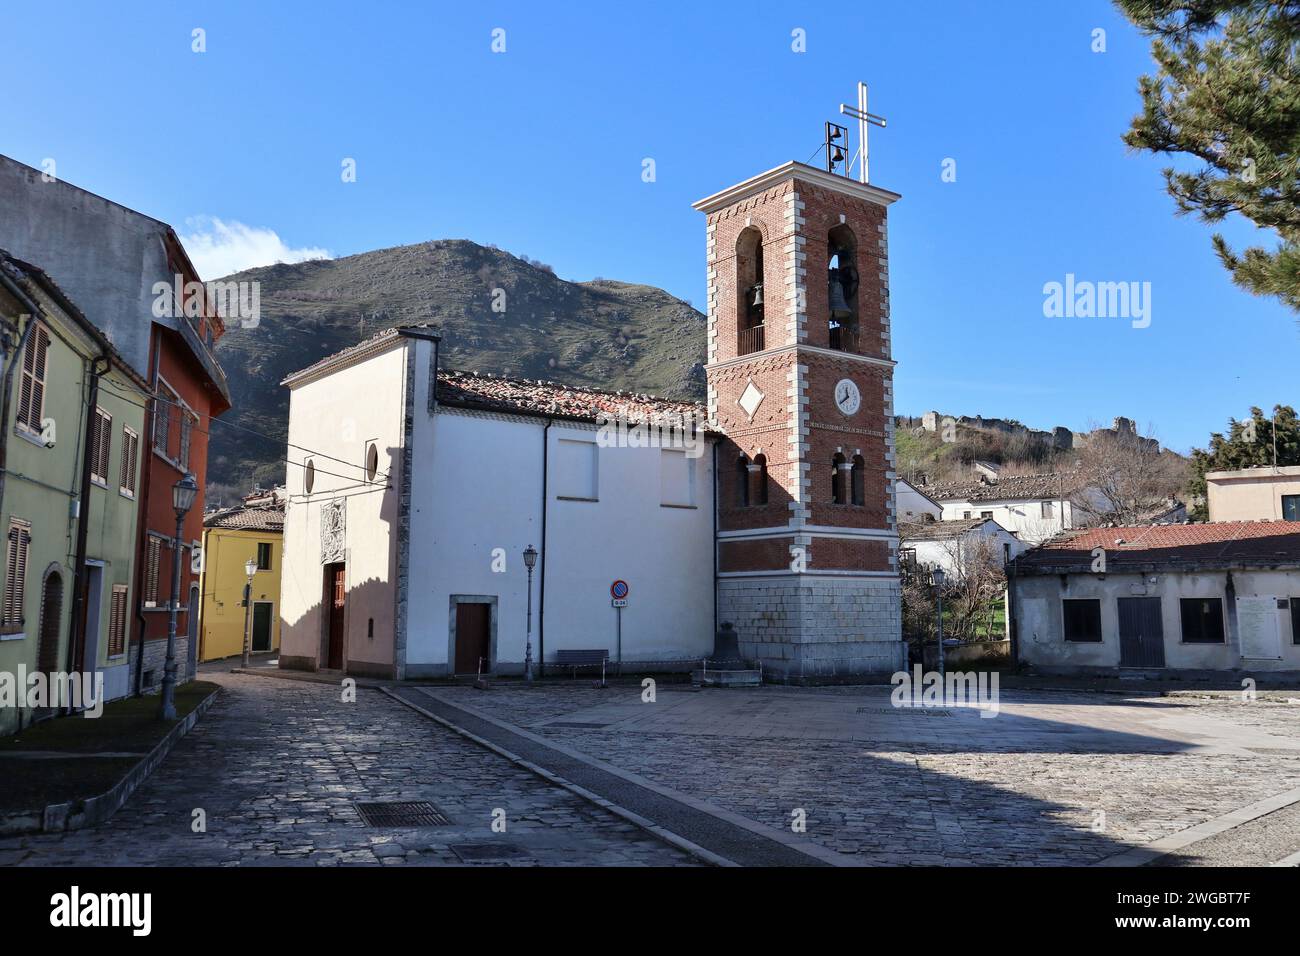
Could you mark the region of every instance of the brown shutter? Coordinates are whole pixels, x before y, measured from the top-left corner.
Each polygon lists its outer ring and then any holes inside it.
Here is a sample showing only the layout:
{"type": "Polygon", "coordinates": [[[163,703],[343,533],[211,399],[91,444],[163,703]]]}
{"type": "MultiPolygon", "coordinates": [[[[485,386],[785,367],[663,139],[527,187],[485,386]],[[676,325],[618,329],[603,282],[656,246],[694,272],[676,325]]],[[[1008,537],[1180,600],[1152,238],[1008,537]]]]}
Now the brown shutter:
{"type": "Polygon", "coordinates": [[[109,629],[108,654],[110,658],[120,656],[125,652],[125,633],[127,613],[127,602],[128,590],[126,585],[115,585],[113,589],[111,603],[109,629]]]}
{"type": "Polygon", "coordinates": [[[145,594],[145,602],[157,603],[161,554],[161,548],[160,539],[150,536],[147,547],[147,560],[145,594]]]}
{"type": "Polygon", "coordinates": [[[30,539],[30,528],[26,523],[11,519],[7,544],[7,555],[4,586],[3,623],[7,629],[19,629],[23,623],[23,609],[27,558],[30,539]]]}
{"type": "Polygon", "coordinates": [[[112,416],[99,411],[99,424],[98,473],[102,480],[107,484],[111,449],[111,430],[112,416]]]}
{"type": "Polygon", "coordinates": [[[30,336],[24,352],[17,422],[34,431],[40,430],[43,413],[43,399],[49,337],[43,326],[37,325],[30,336]]]}

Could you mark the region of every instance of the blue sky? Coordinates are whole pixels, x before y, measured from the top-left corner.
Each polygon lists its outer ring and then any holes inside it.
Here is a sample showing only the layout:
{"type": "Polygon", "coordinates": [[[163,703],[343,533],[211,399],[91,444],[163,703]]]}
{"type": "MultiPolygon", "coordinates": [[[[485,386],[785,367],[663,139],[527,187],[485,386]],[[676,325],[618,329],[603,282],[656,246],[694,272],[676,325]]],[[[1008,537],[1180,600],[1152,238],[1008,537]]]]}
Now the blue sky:
{"type": "MultiPolygon", "coordinates": [[[[1104,2],[868,3],[434,4],[367,2],[9,4],[0,45],[0,81],[6,91],[0,151],[35,166],[53,157],[59,177],[172,223],[183,236],[213,230],[213,219],[261,231],[234,237],[263,241],[258,256],[319,249],[336,256],[436,238],[467,238],[548,262],[565,279],[605,277],[658,285],[700,306],[704,298],[704,226],[690,202],[787,160],[809,161],[820,142],[822,125],[865,79],[890,128],[872,133],[872,183],[904,194],[889,215],[897,409],[1016,418],[1034,427],[1083,427],[1124,414],[1183,452],[1253,405],[1293,404],[1300,333],[1292,313],[1235,288],[1213,255],[1207,226],[1176,217],[1159,175],[1164,160],[1128,153],[1119,139],[1137,108],[1136,78],[1150,66],[1147,42],[1104,2]],[[1137,330],[1126,319],[1044,318],[1043,285],[1069,273],[1081,280],[1151,282],[1151,325],[1137,330]],[[343,159],[356,159],[357,182],[341,181],[343,159]],[[506,53],[491,52],[493,28],[505,29],[506,53]],[[1091,52],[1093,29],[1106,30],[1106,53],[1091,52]],[[941,181],[942,162],[956,159],[957,182],[941,181]],[[795,28],[806,31],[807,53],[790,50],[795,28]],[[206,30],[206,53],[191,51],[194,28],[206,30]],[[656,182],[641,181],[645,157],[656,160],[656,182]]],[[[1245,223],[1227,231],[1233,242],[1274,242],[1245,223]]]]}

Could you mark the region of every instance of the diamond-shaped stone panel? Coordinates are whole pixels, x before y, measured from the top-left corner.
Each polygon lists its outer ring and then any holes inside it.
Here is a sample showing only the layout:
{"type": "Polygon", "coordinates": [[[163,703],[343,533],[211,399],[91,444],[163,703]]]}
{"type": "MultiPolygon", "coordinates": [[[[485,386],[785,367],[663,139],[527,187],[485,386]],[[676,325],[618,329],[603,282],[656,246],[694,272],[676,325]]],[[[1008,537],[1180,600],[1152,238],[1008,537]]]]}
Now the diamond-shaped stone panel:
{"type": "Polygon", "coordinates": [[[751,420],[766,395],[759,389],[751,378],[737,403],[751,420]]]}

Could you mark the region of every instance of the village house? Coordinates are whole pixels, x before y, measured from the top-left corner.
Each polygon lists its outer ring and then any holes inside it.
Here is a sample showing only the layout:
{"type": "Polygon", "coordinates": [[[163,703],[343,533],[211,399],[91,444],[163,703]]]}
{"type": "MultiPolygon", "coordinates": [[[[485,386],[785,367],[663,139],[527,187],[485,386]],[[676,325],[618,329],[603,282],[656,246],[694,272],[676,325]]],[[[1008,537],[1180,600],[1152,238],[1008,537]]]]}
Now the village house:
{"type": "Polygon", "coordinates": [[[919,487],[904,479],[896,479],[895,484],[895,508],[897,520],[900,525],[907,522],[937,521],[942,519],[943,506],[925,493],[923,485],[919,487]]]}
{"type": "Polygon", "coordinates": [[[972,564],[990,556],[1000,568],[1021,554],[1029,547],[991,518],[975,518],[944,521],[899,522],[900,564],[905,568],[918,571],[939,568],[954,579],[961,579],[972,564]]]}
{"type": "MultiPolygon", "coordinates": [[[[0,525],[5,534],[3,601],[0,605],[0,672],[101,674],[105,700],[128,694],[128,611],[134,588],[135,536],[139,509],[141,440],[144,430],[143,391],[146,383],[42,270],[0,252],[0,337],[4,354],[3,395],[0,399],[0,525]]],[[[54,707],[32,709],[17,701],[17,707],[0,707],[0,736],[56,711],[54,707]]]]}
{"type": "Polygon", "coordinates": [[[895,499],[886,210],[898,194],[792,161],[695,203],[707,219],[708,322],[707,407],[546,383],[511,381],[439,369],[438,335],[420,326],[391,329],[289,376],[290,410],[280,666],[401,678],[450,674],[519,673],[577,653],[661,669],[691,667],[712,652],[719,625],[731,624],[741,656],[777,680],[894,672],[903,665],[895,499]],[[686,446],[642,441],[617,422],[675,419],[686,446]]]}
{"type": "Polygon", "coordinates": [[[286,494],[283,488],[266,491],[257,490],[243,497],[240,505],[208,512],[203,519],[199,661],[203,662],[241,655],[247,638],[251,653],[266,653],[279,647],[279,600],[281,585],[282,543],[286,494]],[[250,606],[244,604],[244,589],[251,583],[250,606]],[[251,581],[247,570],[252,567],[251,581]]]}
{"type": "Polygon", "coordinates": [[[985,471],[971,480],[930,485],[925,488],[926,494],[942,506],[941,521],[958,520],[991,519],[1026,543],[1037,545],[1062,531],[1084,526],[1090,511],[1083,503],[1091,502],[1091,509],[1104,509],[1105,503],[1094,489],[1089,489],[1075,474],[1063,473],[992,477],[985,471]]]}
{"type": "Polygon", "coordinates": [[[199,283],[199,277],[171,226],[0,155],[0,247],[23,259],[40,264],[147,384],[134,398],[148,407],[140,442],[145,453],[138,478],[139,519],[135,537],[136,559],[129,618],[131,685],[135,692],[160,686],[166,650],[176,524],[171,488],[187,474],[193,475],[200,490],[183,526],[177,653],[181,677],[193,674],[196,664],[199,605],[199,565],[208,441],[212,420],[231,407],[227,383],[213,350],[225,327],[199,283]],[[197,289],[188,303],[173,301],[177,284],[197,289]]]}
{"type": "Polygon", "coordinates": [[[1288,522],[1251,521],[1218,523],[1096,528],[1062,535],[1020,556],[1009,567],[1009,585],[1018,660],[1051,673],[1163,672],[1267,672],[1300,670],[1300,527],[1288,522]]]}
{"type": "Polygon", "coordinates": [[[1206,474],[1207,502],[1210,521],[1234,521],[1269,520],[1300,521],[1300,466],[1260,466],[1246,469],[1210,472],[1206,474]]]}

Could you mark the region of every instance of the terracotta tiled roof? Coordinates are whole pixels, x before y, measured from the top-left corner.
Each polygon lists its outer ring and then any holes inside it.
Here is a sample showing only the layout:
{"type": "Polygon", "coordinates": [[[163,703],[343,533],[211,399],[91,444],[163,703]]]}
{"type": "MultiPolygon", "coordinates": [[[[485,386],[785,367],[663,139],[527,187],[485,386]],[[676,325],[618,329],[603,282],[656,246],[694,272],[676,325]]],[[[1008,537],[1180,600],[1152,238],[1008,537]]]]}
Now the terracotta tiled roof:
{"type": "Polygon", "coordinates": [[[936,501],[988,501],[1062,498],[1080,489],[1082,483],[1077,475],[1049,474],[1003,477],[992,483],[974,482],[951,482],[919,488],[936,501]]]}
{"type": "Polygon", "coordinates": [[[977,518],[969,519],[924,522],[899,522],[898,527],[899,536],[902,541],[948,540],[978,529],[986,523],[998,524],[993,519],[977,518]]]}
{"type": "Polygon", "coordinates": [[[1300,567],[1300,522],[1253,521],[1168,525],[1109,527],[1067,532],[1020,556],[1015,562],[1017,573],[1026,574],[1064,573],[1091,570],[1094,549],[1105,549],[1107,574],[1150,569],[1188,570],[1245,566],[1260,567],[1287,566],[1300,567]]]}
{"type": "Polygon", "coordinates": [[[705,408],[695,403],[663,399],[648,395],[607,391],[550,382],[500,378],[453,370],[439,370],[438,401],[447,405],[511,413],[518,413],[594,421],[599,416],[622,417],[631,422],[705,421],[707,416],[705,408]]]}
{"type": "MultiPolygon", "coordinates": [[[[705,423],[708,411],[700,404],[660,398],[651,395],[610,391],[539,380],[511,379],[465,371],[438,369],[437,401],[448,406],[594,422],[601,415],[625,418],[629,423],[687,421],[705,423]]],[[[388,341],[398,339],[403,332],[415,331],[423,335],[436,335],[436,329],[428,324],[385,329],[355,345],[326,357],[310,366],[287,376],[282,384],[308,377],[334,364],[373,349],[382,349],[388,341]]]]}
{"type": "Polygon", "coordinates": [[[282,533],[284,524],[284,506],[253,507],[239,506],[215,512],[204,517],[204,526],[210,528],[220,528],[234,530],[264,531],[269,532],[282,533]]]}

